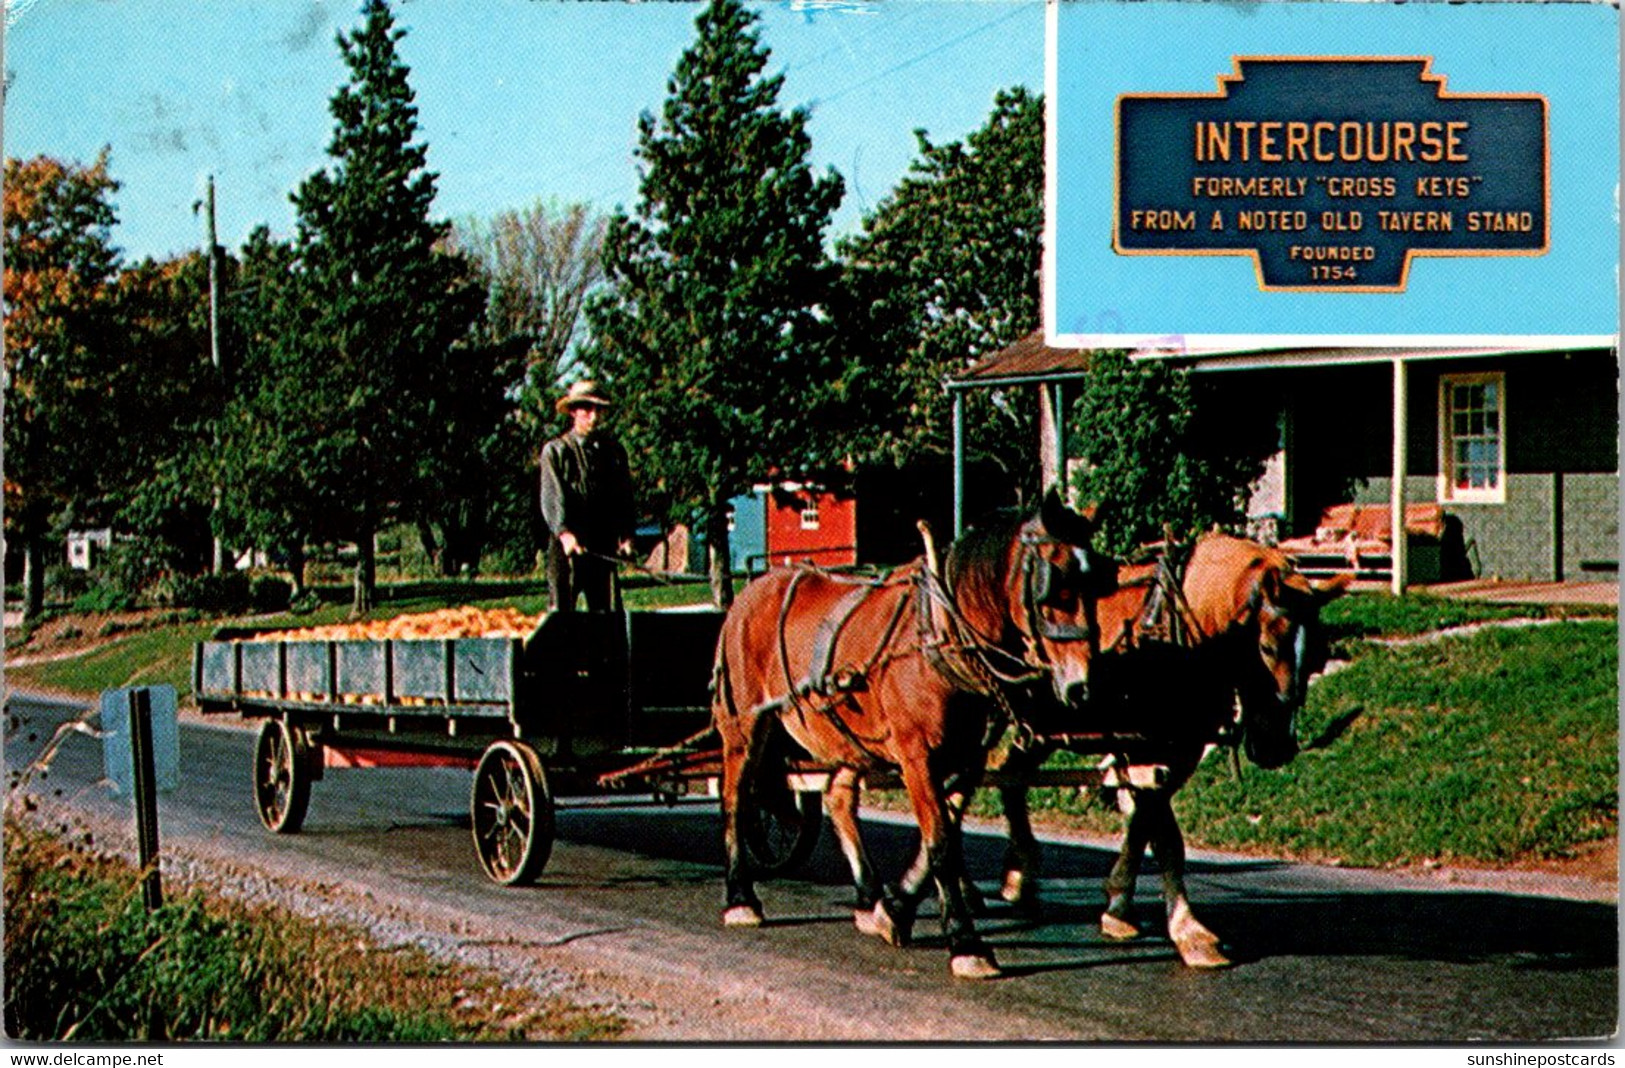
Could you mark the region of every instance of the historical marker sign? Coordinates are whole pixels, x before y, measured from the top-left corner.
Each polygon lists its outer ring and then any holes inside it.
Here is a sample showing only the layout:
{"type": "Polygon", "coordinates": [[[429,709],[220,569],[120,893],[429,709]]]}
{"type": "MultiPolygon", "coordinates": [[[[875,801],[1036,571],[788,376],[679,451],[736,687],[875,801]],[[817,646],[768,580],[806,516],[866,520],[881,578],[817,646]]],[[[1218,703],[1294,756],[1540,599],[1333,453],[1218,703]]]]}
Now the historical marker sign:
{"type": "Polygon", "coordinates": [[[1117,99],[1117,161],[1113,248],[1123,255],[1250,255],[1260,290],[1402,292],[1417,256],[1538,256],[1550,246],[1548,100],[1537,93],[1452,94],[1427,57],[1235,57],[1233,74],[1221,75],[1215,94],[1123,93],[1117,99]]]}

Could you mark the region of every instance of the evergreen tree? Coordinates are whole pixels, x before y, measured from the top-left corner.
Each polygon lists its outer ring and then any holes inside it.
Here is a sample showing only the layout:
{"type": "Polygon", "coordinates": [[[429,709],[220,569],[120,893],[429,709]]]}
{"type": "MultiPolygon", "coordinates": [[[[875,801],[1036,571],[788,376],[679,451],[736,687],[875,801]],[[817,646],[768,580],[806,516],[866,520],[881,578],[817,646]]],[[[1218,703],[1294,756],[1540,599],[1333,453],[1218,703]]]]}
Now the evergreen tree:
{"type": "Polygon", "coordinates": [[[422,465],[423,443],[438,432],[434,391],[465,352],[454,350],[481,312],[483,297],[462,259],[436,251],[448,227],[430,217],[436,176],[426,169],[427,146],[414,142],[418,122],[407,70],[395,47],[403,35],[384,0],[366,0],[361,27],[337,39],[351,79],[330,100],[336,129],[328,150],[334,166],[307,179],[293,196],[297,214],[296,258],[301,298],[288,309],[263,387],[277,395],[266,406],[278,416],[277,430],[303,442],[297,463],[314,500],[309,513],[323,524],[316,537],[352,540],[358,548],[353,607],[358,614],[371,608],[376,578],[374,536],[384,523],[409,510],[413,496],[435,475],[422,465]]]}
{"type": "Polygon", "coordinates": [[[763,75],[770,55],[752,27],[758,19],[735,0],[712,0],[696,19],[697,38],[678,61],[659,120],[647,112],[639,120],[640,200],[635,212],[612,217],[604,245],[604,267],[612,289],[588,309],[595,343],[588,361],[625,398],[617,418],[642,486],[657,492],[672,518],[701,519],[707,539],[714,601],[729,603],[727,507],[731,497],[776,474],[806,475],[845,446],[832,431],[844,384],[828,326],[833,273],[823,249],[823,232],[844,191],[838,174],[816,175],[810,165],[806,111],[781,112],[776,105],[783,77],[763,75]]]}
{"type": "Polygon", "coordinates": [[[196,481],[222,487],[218,533],[233,543],[266,549],[287,562],[297,594],[303,592],[306,543],[323,540],[320,499],[312,490],[307,464],[323,426],[302,416],[303,403],[297,390],[282,389],[278,369],[292,364],[299,355],[299,343],[290,330],[297,321],[303,292],[291,243],[275,240],[264,226],[255,228],[242,248],[237,286],[223,319],[234,384],[221,426],[221,444],[196,481]]]}
{"type": "MultiPolygon", "coordinates": [[[[1039,328],[1043,221],[1044,125],[1042,99],[1018,87],[997,94],[988,121],[963,141],[935,145],[923,131],[916,131],[920,154],[898,186],[864,221],[862,233],[837,243],[843,266],[841,331],[846,351],[860,357],[870,372],[867,410],[880,435],[878,450],[901,463],[947,447],[950,437],[950,402],[942,387],[943,379],[1039,328]]],[[[1036,490],[1036,418],[1026,390],[1007,394],[972,392],[966,430],[969,453],[998,461],[1018,488],[1036,490]]]]}

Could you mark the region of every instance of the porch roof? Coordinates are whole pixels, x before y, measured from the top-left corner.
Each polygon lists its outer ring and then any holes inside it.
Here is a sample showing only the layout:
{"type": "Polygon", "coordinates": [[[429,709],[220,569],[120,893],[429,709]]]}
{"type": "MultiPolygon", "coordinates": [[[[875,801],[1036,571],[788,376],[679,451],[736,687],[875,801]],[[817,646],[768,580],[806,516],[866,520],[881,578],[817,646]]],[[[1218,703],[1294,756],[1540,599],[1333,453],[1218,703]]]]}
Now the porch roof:
{"type": "MultiPolygon", "coordinates": [[[[1193,351],[1174,348],[1142,349],[1134,353],[1135,358],[1171,358],[1188,362],[1193,370],[1212,371],[1324,366],[1369,363],[1389,364],[1396,360],[1462,359],[1550,351],[1550,345],[1465,346],[1305,347],[1193,351]]],[[[1053,347],[1046,344],[1041,329],[976,362],[946,380],[949,391],[1077,380],[1087,376],[1095,349],[1053,347]]]]}

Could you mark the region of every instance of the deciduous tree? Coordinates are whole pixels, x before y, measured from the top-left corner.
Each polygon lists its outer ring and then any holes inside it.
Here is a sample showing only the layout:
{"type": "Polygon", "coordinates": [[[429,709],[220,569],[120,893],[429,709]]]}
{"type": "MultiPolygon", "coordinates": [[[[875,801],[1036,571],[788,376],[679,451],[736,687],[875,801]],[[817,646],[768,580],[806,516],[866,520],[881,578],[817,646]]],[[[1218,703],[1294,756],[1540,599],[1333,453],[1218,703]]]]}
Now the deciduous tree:
{"type": "Polygon", "coordinates": [[[27,161],[6,160],[4,169],[5,425],[6,530],[25,555],[25,617],[42,611],[48,542],[82,517],[99,497],[99,467],[113,443],[107,440],[106,396],[113,328],[113,288],[121,258],[110,237],[116,217],[111,198],[120,186],[110,175],[106,149],[89,166],[41,156],[27,161]]]}
{"type": "Polygon", "coordinates": [[[1081,498],[1104,503],[1098,544],[1107,551],[1130,556],[1142,543],[1161,539],[1166,528],[1177,539],[1188,539],[1215,524],[1238,530],[1244,525],[1248,487],[1262,473],[1263,460],[1276,446],[1274,427],[1264,411],[1228,419],[1203,402],[1203,392],[1187,371],[1162,360],[1132,361],[1124,350],[1096,351],[1072,412],[1071,424],[1076,432],[1068,452],[1081,460],[1074,484],[1081,498]]]}
{"type": "MultiPolygon", "coordinates": [[[[898,186],[864,221],[861,233],[837,243],[843,269],[841,332],[846,352],[859,356],[869,371],[870,418],[878,433],[877,452],[902,462],[949,447],[951,406],[942,386],[944,378],[1039,328],[1044,186],[1042,99],[1019,87],[998,93],[987,122],[960,142],[933,143],[925,131],[916,131],[919,154],[898,186]]],[[[972,393],[966,435],[970,453],[997,460],[1021,489],[1037,489],[1035,412],[1025,391],[999,394],[972,393]]]]}

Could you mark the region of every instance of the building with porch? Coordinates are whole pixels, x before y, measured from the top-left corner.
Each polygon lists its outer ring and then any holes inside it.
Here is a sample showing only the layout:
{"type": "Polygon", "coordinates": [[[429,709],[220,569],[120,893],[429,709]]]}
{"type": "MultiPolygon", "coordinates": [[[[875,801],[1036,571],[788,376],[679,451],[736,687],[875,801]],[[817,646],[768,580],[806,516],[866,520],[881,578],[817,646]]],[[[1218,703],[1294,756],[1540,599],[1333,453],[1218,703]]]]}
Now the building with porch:
{"type": "MultiPolygon", "coordinates": [[[[1382,506],[1394,552],[1388,568],[1392,586],[1478,576],[1548,581],[1617,575],[1619,534],[1619,407],[1617,351],[1608,347],[1464,346],[1371,348],[1306,347],[1191,353],[1146,349],[1138,357],[1177,360],[1205,379],[1209,402],[1223,404],[1230,394],[1239,412],[1271,412],[1279,424],[1281,448],[1272,465],[1274,523],[1281,539],[1313,537],[1330,507],[1343,504],[1382,506]],[[1414,521],[1419,503],[1438,506],[1437,551],[1409,559],[1417,534],[1405,535],[1407,506],[1414,521]]],[[[1065,468],[1068,396],[1088,374],[1091,350],[1050,347],[1037,332],[957,375],[947,386],[957,402],[970,389],[1027,387],[1038,393],[1041,453],[1045,482],[1058,481],[1065,468]]]]}

